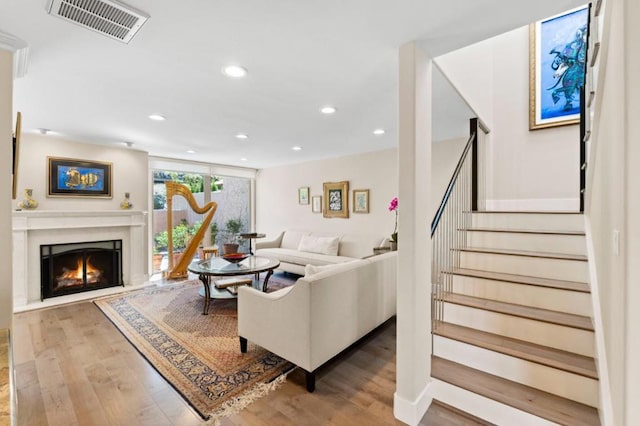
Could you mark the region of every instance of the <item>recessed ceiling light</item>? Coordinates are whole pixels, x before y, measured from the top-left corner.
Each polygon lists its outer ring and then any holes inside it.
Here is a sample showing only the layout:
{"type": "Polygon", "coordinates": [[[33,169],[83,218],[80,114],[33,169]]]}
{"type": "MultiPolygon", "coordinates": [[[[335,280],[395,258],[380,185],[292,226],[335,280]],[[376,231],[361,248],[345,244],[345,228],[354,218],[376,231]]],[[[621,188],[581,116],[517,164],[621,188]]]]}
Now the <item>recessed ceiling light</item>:
{"type": "Polygon", "coordinates": [[[241,161],[247,161],[247,158],[244,158],[244,157],[239,160],[241,161]]]}
{"type": "Polygon", "coordinates": [[[385,130],[383,129],[375,129],[373,132],[374,135],[381,135],[385,134],[385,130]]]}
{"type": "Polygon", "coordinates": [[[47,135],[50,131],[50,129],[43,128],[39,128],[38,130],[40,134],[45,135],[47,135]]]}
{"type": "Polygon", "coordinates": [[[234,78],[240,78],[244,77],[248,73],[246,69],[240,66],[235,65],[231,65],[223,68],[223,73],[228,76],[234,78]]]}
{"type": "Polygon", "coordinates": [[[322,107],[320,111],[324,114],[332,114],[336,112],[337,110],[335,107],[331,106],[324,106],[326,107],[322,107]]]}
{"type": "Polygon", "coordinates": [[[162,121],[166,120],[166,117],[163,116],[158,114],[151,114],[153,115],[149,115],[149,119],[156,121],[162,121]]]}
{"type": "Polygon", "coordinates": [[[297,151],[301,151],[302,149],[302,147],[300,146],[294,146],[293,145],[292,150],[297,151]]]}
{"type": "Polygon", "coordinates": [[[133,145],[133,143],[128,141],[124,141],[123,143],[127,148],[131,148],[133,145]]]}
{"type": "Polygon", "coordinates": [[[190,154],[194,154],[197,152],[194,150],[190,150],[192,149],[185,151],[190,154]]]}
{"type": "Polygon", "coordinates": [[[248,135],[243,133],[237,133],[235,137],[239,139],[244,139],[242,140],[248,139],[248,135]]]}

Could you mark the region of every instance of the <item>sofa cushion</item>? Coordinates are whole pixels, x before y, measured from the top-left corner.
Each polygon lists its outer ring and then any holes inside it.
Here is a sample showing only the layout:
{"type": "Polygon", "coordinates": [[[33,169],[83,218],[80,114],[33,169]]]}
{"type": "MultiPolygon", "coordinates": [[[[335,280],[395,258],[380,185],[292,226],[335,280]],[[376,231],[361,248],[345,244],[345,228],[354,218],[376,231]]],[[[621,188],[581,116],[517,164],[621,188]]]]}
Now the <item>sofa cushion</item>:
{"type": "Polygon", "coordinates": [[[354,260],[354,258],[339,256],[324,255],[313,253],[301,252],[297,250],[281,248],[267,248],[263,249],[260,249],[255,252],[256,256],[275,258],[282,262],[300,265],[305,265],[309,264],[316,265],[324,265],[348,262],[354,260]]]}
{"type": "Polygon", "coordinates": [[[281,244],[280,243],[280,248],[289,249],[297,249],[299,245],[301,239],[303,235],[308,235],[310,232],[298,231],[292,231],[286,230],[284,233],[281,244]]]}
{"type": "Polygon", "coordinates": [[[338,252],[340,237],[323,237],[312,235],[302,235],[298,248],[299,251],[313,253],[323,254],[336,256],[338,252]]]}

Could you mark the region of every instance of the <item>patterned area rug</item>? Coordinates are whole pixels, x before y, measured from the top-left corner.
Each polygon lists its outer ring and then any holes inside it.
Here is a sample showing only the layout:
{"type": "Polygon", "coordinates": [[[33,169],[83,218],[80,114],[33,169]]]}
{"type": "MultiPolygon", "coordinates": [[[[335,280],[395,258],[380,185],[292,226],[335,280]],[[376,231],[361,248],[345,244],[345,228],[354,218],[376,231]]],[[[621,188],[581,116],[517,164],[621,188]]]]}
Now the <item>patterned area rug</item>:
{"type": "MultiPolygon", "coordinates": [[[[208,315],[202,315],[203,301],[198,292],[202,286],[199,280],[190,280],[181,283],[149,288],[119,296],[99,299],[94,302],[133,345],[170,384],[190,403],[203,418],[216,422],[220,418],[237,412],[256,399],[274,389],[285,380],[285,373],[292,369],[293,365],[279,357],[249,342],[247,354],[240,353],[237,331],[237,303],[236,299],[224,300],[212,300],[208,315]]],[[[296,276],[277,273],[269,280],[269,292],[295,283],[296,276]]]]}

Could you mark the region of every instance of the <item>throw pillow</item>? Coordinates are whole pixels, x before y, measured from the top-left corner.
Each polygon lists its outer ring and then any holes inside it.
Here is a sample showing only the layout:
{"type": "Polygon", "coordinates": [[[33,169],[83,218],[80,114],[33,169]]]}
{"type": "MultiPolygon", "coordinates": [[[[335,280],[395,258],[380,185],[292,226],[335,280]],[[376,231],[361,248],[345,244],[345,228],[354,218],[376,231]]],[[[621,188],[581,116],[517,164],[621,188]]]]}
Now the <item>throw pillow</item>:
{"type": "Polygon", "coordinates": [[[309,277],[325,270],[335,267],[337,265],[333,264],[319,266],[308,264],[305,267],[305,277],[309,277]]]}
{"type": "Polygon", "coordinates": [[[336,256],[338,252],[340,237],[321,237],[310,235],[303,235],[298,246],[298,251],[336,256]]]}

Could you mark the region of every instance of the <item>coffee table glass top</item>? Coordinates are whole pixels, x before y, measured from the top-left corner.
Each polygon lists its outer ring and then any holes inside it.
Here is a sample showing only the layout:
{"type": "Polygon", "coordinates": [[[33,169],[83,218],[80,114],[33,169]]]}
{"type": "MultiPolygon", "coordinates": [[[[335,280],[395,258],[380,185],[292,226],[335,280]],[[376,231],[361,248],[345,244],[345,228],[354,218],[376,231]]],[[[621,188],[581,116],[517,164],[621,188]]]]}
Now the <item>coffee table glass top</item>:
{"type": "Polygon", "coordinates": [[[220,257],[213,257],[203,261],[191,264],[188,268],[189,272],[197,274],[209,274],[219,276],[228,276],[249,274],[277,268],[281,262],[277,260],[263,257],[251,256],[238,263],[232,263],[227,261],[220,257]]]}

